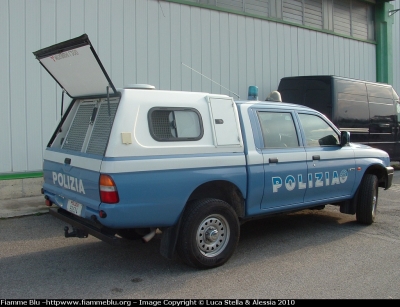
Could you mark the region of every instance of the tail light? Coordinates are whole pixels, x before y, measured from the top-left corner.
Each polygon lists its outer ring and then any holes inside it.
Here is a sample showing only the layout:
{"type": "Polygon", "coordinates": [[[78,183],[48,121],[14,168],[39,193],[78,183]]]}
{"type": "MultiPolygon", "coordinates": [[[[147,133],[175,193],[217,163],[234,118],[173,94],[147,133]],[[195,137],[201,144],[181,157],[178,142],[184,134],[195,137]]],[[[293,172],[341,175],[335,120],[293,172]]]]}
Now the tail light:
{"type": "Polygon", "coordinates": [[[102,174],[101,173],[99,182],[100,196],[101,202],[113,204],[119,202],[119,197],[118,193],[117,188],[113,180],[109,175],[102,174]]]}

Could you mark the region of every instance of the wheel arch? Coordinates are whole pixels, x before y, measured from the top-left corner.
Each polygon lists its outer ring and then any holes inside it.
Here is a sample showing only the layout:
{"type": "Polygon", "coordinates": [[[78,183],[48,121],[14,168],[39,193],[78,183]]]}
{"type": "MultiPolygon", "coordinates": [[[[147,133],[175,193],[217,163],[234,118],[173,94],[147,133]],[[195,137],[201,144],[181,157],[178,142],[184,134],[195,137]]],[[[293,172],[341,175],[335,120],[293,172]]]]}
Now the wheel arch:
{"type": "Polygon", "coordinates": [[[217,180],[204,183],[195,189],[190,196],[187,203],[197,200],[205,198],[212,198],[222,200],[232,206],[236,213],[239,218],[244,217],[245,211],[244,197],[240,189],[236,185],[231,182],[222,180],[217,180]]]}
{"type": "Polygon", "coordinates": [[[378,180],[378,186],[383,188],[386,189],[388,184],[388,178],[386,170],[386,168],[381,165],[377,164],[376,164],[369,166],[366,170],[363,176],[363,177],[367,174],[373,174],[377,176],[378,180]]]}
{"type": "MultiPolygon", "coordinates": [[[[388,184],[388,178],[386,170],[386,168],[379,164],[373,164],[375,165],[370,165],[366,170],[362,176],[359,183],[360,185],[364,177],[368,174],[372,174],[377,176],[378,182],[378,187],[382,187],[382,188],[386,189],[388,184]]],[[[354,215],[356,213],[356,209],[359,195],[359,186],[358,186],[353,198],[339,203],[340,207],[340,212],[342,213],[354,215]]]]}
{"type": "Polygon", "coordinates": [[[189,204],[200,199],[210,198],[222,200],[232,207],[239,219],[245,216],[245,204],[244,197],[240,189],[236,185],[231,182],[223,180],[216,180],[214,181],[206,182],[197,187],[190,195],[184,207],[176,224],[172,226],[162,230],[163,235],[162,236],[160,250],[161,255],[168,259],[172,259],[175,253],[176,246],[182,221],[182,217],[189,204]]]}

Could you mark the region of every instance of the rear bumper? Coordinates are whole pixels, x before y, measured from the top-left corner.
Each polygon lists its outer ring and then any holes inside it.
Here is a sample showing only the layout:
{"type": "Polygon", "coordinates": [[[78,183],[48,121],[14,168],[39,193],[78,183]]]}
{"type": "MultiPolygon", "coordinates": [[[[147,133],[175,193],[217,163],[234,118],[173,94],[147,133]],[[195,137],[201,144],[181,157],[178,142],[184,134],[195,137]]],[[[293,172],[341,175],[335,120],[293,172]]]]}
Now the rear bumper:
{"type": "Polygon", "coordinates": [[[74,228],[85,232],[101,240],[110,244],[115,245],[120,242],[120,238],[115,236],[116,231],[112,230],[94,222],[92,223],[74,215],[70,213],[65,210],[58,208],[50,208],[49,213],[59,219],[69,224],[74,228]]]}
{"type": "Polygon", "coordinates": [[[386,185],[385,190],[390,188],[392,184],[394,173],[394,168],[390,166],[391,167],[386,167],[387,175],[387,181],[386,185]]]}

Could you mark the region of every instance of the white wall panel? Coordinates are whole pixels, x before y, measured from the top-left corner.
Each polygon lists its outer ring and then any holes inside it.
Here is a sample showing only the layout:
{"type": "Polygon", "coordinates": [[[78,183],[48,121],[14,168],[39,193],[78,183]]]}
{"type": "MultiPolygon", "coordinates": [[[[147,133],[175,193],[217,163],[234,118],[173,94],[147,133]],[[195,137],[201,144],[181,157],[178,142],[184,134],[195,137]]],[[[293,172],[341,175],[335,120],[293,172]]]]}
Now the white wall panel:
{"type": "MultiPolygon", "coordinates": [[[[125,1],[124,4],[123,20],[124,24],[123,31],[123,45],[118,47],[123,50],[123,75],[124,85],[136,83],[136,63],[135,59],[136,47],[136,24],[135,19],[136,5],[136,1],[125,1]]],[[[167,33],[171,32],[168,28],[167,33]]]]}
{"type": "MultiPolygon", "coordinates": [[[[258,19],[255,19],[254,26],[254,31],[255,37],[254,41],[255,51],[254,57],[255,59],[254,63],[255,69],[255,80],[258,80],[258,84],[254,84],[255,85],[259,87],[263,87],[264,82],[263,73],[262,69],[263,69],[262,65],[263,55],[262,57],[263,49],[262,28],[262,21],[258,19]]],[[[234,84],[230,84],[230,87],[233,88],[234,84]]],[[[247,89],[249,85],[254,85],[252,84],[248,84],[247,89]]]]}
{"type": "MultiPolygon", "coordinates": [[[[54,130],[60,118],[60,109],[61,93],[57,84],[55,84],[54,79],[40,66],[41,96],[41,102],[38,106],[41,110],[41,117],[36,120],[40,121],[42,128],[43,142],[42,146],[45,147],[54,130]]],[[[51,45],[59,41],[56,36],[57,25],[56,20],[57,20],[56,9],[58,3],[55,1],[48,0],[44,1],[34,1],[40,8],[39,20],[40,24],[40,28],[38,29],[40,38],[40,48],[51,45]]],[[[38,50],[33,48],[30,45],[25,47],[32,52],[38,50]]],[[[33,56],[29,60],[38,63],[33,56]]],[[[32,116],[31,114],[27,114],[28,117],[32,116]]],[[[18,16],[12,16],[12,18],[16,18],[18,16]]],[[[68,25],[63,25],[70,27],[70,22],[68,25]]],[[[40,169],[40,165],[35,169],[40,169]]],[[[68,97],[66,97],[68,103],[68,97]]],[[[28,153],[24,153],[26,156],[28,153]]]]}
{"type": "MultiPolygon", "coordinates": [[[[238,71],[237,71],[239,79],[239,83],[238,88],[231,88],[230,90],[234,91],[238,95],[239,95],[241,99],[247,99],[248,95],[248,89],[246,88],[247,80],[247,62],[242,60],[246,58],[246,48],[242,47],[246,45],[246,17],[238,16],[237,33],[237,41],[236,41],[238,53],[238,71]]],[[[235,65],[233,62],[233,68],[235,65]]],[[[251,84],[254,85],[256,84],[251,84]]]]}
{"type": "MultiPolygon", "coordinates": [[[[354,68],[354,78],[359,79],[360,79],[360,65],[359,56],[357,56],[353,58],[354,68]]],[[[354,47],[354,53],[358,55],[360,54],[359,48],[359,44],[358,42],[354,42],[356,43],[352,44],[354,47]]]]}
{"type": "MultiPolygon", "coordinates": [[[[99,0],[85,0],[84,3],[85,4],[84,9],[84,25],[85,33],[89,35],[91,42],[96,51],[98,50],[99,44],[99,38],[98,40],[99,35],[98,31],[99,15],[99,0]]],[[[135,15],[129,17],[132,19],[135,19],[135,15]]],[[[79,36],[79,34],[75,36],[71,36],[71,38],[79,36]]],[[[135,3],[136,1],[131,2],[135,3]]]]}
{"type": "MultiPolygon", "coordinates": [[[[191,51],[192,53],[191,44],[191,39],[190,34],[191,36],[190,22],[191,18],[190,13],[192,7],[182,5],[181,8],[180,25],[181,31],[181,55],[182,63],[192,68],[192,62],[191,51]]],[[[192,85],[192,77],[193,71],[185,66],[182,66],[181,90],[190,90],[192,85]]]]}
{"type": "Polygon", "coordinates": [[[212,50],[211,57],[211,64],[212,68],[211,77],[209,76],[214,82],[212,84],[212,93],[216,93],[220,92],[221,88],[218,84],[220,84],[221,78],[220,54],[221,47],[220,46],[220,20],[219,18],[221,14],[215,11],[211,11],[211,28],[212,30],[210,34],[211,46],[212,50]]]}
{"type": "Polygon", "coordinates": [[[135,14],[136,26],[136,30],[135,34],[136,40],[136,49],[134,55],[135,56],[134,60],[136,63],[137,72],[136,73],[136,82],[132,83],[147,84],[152,84],[156,86],[155,80],[148,80],[148,42],[149,37],[148,28],[148,1],[136,1],[136,10],[135,14]]]}
{"type": "Polygon", "coordinates": [[[98,1],[98,30],[99,44],[96,50],[103,64],[107,71],[109,76],[112,77],[111,56],[111,33],[112,29],[111,16],[112,9],[110,1],[98,1]]]}
{"type": "Polygon", "coordinates": [[[305,34],[306,30],[301,28],[298,28],[297,31],[298,43],[297,47],[298,59],[298,75],[303,74],[305,74],[305,64],[306,66],[305,59],[305,34]]]}
{"type": "MultiPolygon", "coordinates": [[[[201,34],[202,22],[200,13],[201,9],[196,7],[192,7],[190,11],[190,34],[191,56],[191,67],[197,71],[202,71],[202,36],[201,34]]],[[[203,77],[199,74],[192,71],[192,82],[190,90],[195,91],[202,91],[202,81],[203,77]]]]}
{"type": "Polygon", "coordinates": [[[318,68],[317,57],[318,51],[317,49],[319,44],[317,44],[317,33],[313,31],[309,31],[310,39],[310,66],[311,64],[310,70],[314,73],[312,74],[317,74],[318,68]]]}
{"type": "MultiPolygon", "coordinates": [[[[57,4],[55,8],[56,12],[57,32],[57,40],[62,41],[71,38],[71,28],[74,23],[76,22],[80,22],[84,19],[81,18],[80,20],[73,14],[74,18],[72,21],[71,10],[72,4],[70,0],[66,0],[58,3],[57,4]],[[71,25],[66,27],[65,25],[71,25]]],[[[26,2],[26,6],[34,4],[32,3],[26,2]]]]}
{"type": "MultiPolygon", "coordinates": [[[[20,154],[27,155],[27,169],[22,171],[31,170],[36,170],[42,163],[42,153],[44,141],[48,141],[47,139],[43,141],[42,120],[42,109],[40,85],[41,85],[39,76],[40,76],[42,68],[37,62],[32,60],[34,56],[31,52],[40,49],[40,26],[40,19],[36,17],[40,14],[40,6],[39,6],[29,0],[26,4],[26,28],[26,43],[25,58],[26,68],[25,73],[26,111],[25,115],[27,127],[26,133],[27,137],[27,148],[20,154]]],[[[53,123],[56,116],[51,116],[51,118],[46,118],[53,123]]],[[[61,113],[60,108],[57,112],[61,113]]]]}
{"type": "MultiPolygon", "coordinates": [[[[270,29],[270,39],[269,43],[270,49],[270,71],[269,75],[270,79],[270,89],[260,88],[259,95],[261,101],[263,97],[267,97],[271,91],[276,90],[279,82],[278,69],[278,46],[282,38],[277,36],[277,23],[270,23],[269,27],[270,29]]],[[[268,72],[265,72],[265,73],[268,78],[268,72]]]]}
{"type": "Polygon", "coordinates": [[[326,35],[322,34],[318,36],[317,33],[315,33],[318,40],[315,47],[316,47],[317,65],[317,74],[321,75],[325,73],[326,75],[326,71],[327,71],[325,67],[327,66],[324,61],[323,46],[322,44],[324,43],[325,36],[326,35]]]}
{"type": "Polygon", "coordinates": [[[291,35],[291,27],[287,25],[284,25],[283,29],[283,33],[284,53],[284,63],[283,74],[286,75],[292,75],[292,54],[293,48],[291,48],[292,44],[291,35]]]}
{"type": "MultiPolygon", "coordinates": [[[[159,48],[159,80],[159,87],[162,88],[167,89],[171,88],[171,65],[172,61],[171,52],[171,45],[173,42],[171,36],[171,17],[170,6],[164,4],[166,3],[159,2],[159,35],[160,39],[159,48]]],[[[182,65],[176,63],[178,69],[182,65]]]]}
{"type": "Polygon", "coordinates": [[[238,40],[238,15],[231,14],[229,17],[229,38],[230,36],[229,45],[229,62],[230,60],[229,66],[231,67],[230,72],[230,78],[229,85],[234,93],[231,92],[230,95],[236,99],[238,97],[234,95],[238,93],[236,92],[239,87],[239,75],[240,67],[238,64],[240,64],[238,51],[239,47],[238,40]]]}
{"type": "Polygon", "coordinates": [[[334,75],[335,73],[335,51],[333,47],[334,46],[335,36],[331,35],[328,35],[328,45],[327,43],[328,50],[328,54],[327,52],[329,64],[328,69],[328,74],[330,74],[334,75]]]}
{"type": "Polygon", "coordinates": [[[110,47],[111,63],[109,73],[111,80],[116,84],[120,86],[124,85],[123,73],[124,71],[124,47],[124,22],[123,18],[124,6],[124,0],[113,0],[112,2],[110,14],[110,30],[110,47]]]}
{"type": "Polygon", "coordinates": [[[322,57],[322,63],[323,63],[319,71],[318,70],[318,74],[329,74],[329,69],[330,65],[329,63],[331,59],[330,60],[329,53],[328,42],[328,38],[330,35],[322,33],[320,36],[319,40],[319,44],[318,49],[322,57]]]}
{"type": "MultiPolygon", "coordinates": [[[[169,5],[170,9],[171,21],[170,25],[171,49],[171,60],[170,58],[171,66],[170,76],[171,80],[171,89],[177,90],[181,90],[182,86],[182,70],[187,70],[187,68],[182,66],[183,59],[181,55],[181,40],[181,6],[172,4],[169,5]]],[[[160,3],[164,9],[169,4],[160,3]]],[[[161,89],[167,89],[166,87],[161,89]]]]}
{"type": "Polygon", "coordinates": [[[219,91],[224,94],[230,95],[229,90],[225,90],[231,87],[229,83],[230,79],[230,64],[229,41],[229,18],[228,14],[222,14],[219,19],[219,28],[220,26],[219,35],[220,52],[219,57],[220,61],[219,65],[221,69],[221,78],[218,83],[219,83],[224,87],[221,87],[219,91]]]}
{"type": "Polygon", "coordinates": [[[10,34],[10,17],[9,13],[10,9],[8,0],[1,3],[0,16],[0,35],[2,42],[0,49],[0,92],[2,93],[2,97],[0,100],[0,125],[1,129],[0,138],[0,155],[1,159],[0,168],[0,173],[4,173],[13,171],[12,165],[11,136],[11,112],[10,79],[10,34]]]}
{"type": "Polygon", "coordinates": [[[208,78],[212,77],[211,76],[211,52],[212,52],[210,36],[211,30],[211,25],[210,21],[211,17],[211,12],[207,10],[200,10],[201,17],[200,15],[201,25],[201,37],[200,41],[201,45],[200,47],[201,53],[201,70],[203,75],[207,77],[200,78],[201,86],[202,90],[206,92],[211,92],[212,87],[211,82],[208,78]]]}
{"type": "MultiPolygon", "coordinates": [[[[11,114],[11,129],[12,141],[11,145],[12,161],[12,169],[17,172],[27,169],[27,157],[26,153],[27,143],[27,135],[26,137],[27,127],[26,117],[27,113],[26,104],[25,79],[26,58],[25,53],[26,48],[25,35],[20,34],[25,32],[25,18],[18,19],[10,18],[10,41],[9,45],[10,51],[10,82],[11,114]]],[[[21,0],[10,1],[10,16],[14,16],[18,14],[25,16],[25,2],[21,0]]]]}
{"type": "MultiPolygon", "coordinates": [[[[246,58],[246,84],[244,84],[247,89],[249,85],[256,85],[255,66],[256,59],[255,56],[256,55],[255,50],[255,27],[253,18],[246,18],[245,24],[246,28],[246,41],[242,42],[239,42],[239,48],[243,48],[243,44],[245,46],[246,58]]],[[[247,96],[240,95],[242,99],[247,99],[247,96]]]]}
{"type": "Polygon", "coordinates": [[[161,52],[159,43],[160,39],[159,24],[159,19],[164,17],[159,16],[159,3],[155,1],[149,1],[147,9],[147,32],[145,28],[144,31],[147,35],[147,42],[148,62],[147,66],[148,72],[148,81],[145,83],[149,83],[153,85],[158,89],[160,88],[160,58],[159,56],[161,52]]]}
{"type": "Polygon", "coordinates": [[[344,68],[344,75],[350,75],[350,40],[346,39],[344,39],[343,42],[343,52],[345,56],[344,57],[344,62],[343,60],[344,68]]]}
{"type": "Polygon", "coordinates": [[[368,69],[366,64],[368,63],[368,53],[366,50],[366,49],[365,45],[360,42],[359,44],[360,48],[360,73],[361,79],[365,79],[368,78],[367,71],[368,73],[368,69]]]}
{"type": "Polygon", "coordinates": [[[291,75],[294,76],[298,76],[299,72],[299,53],[297,49],[296,48],[292,48],[292,46],[298,46],[298,28],[294,27],[290,27],[290,37],[291,39],[289,49],[290,47],[291,53],[291,75]]]}
{"type": "Polygon", "coordinates": [[[263,98],[267,97],[268,93],[266,93],[267,89],[271,89],[271,49],[272,47],[270,43],[270,23],[265,23],[262,27],[262,36],[261,40],[262,42],[262,67],[263,79],[262,83],[261,83],[257,86],[262,89],[265,89],[264,94],[260,99],[263,98]]]}
{"type": "MultiPolygon", "coordinates": [[[[76,37],[81,35],[85,30],[85,18],[84,20],[85,12],[85,1],[77,0],[71,0],[70,8],[66,8],[65,12],[69,17],[70,15],[70,33],[71,37],[76,37]]],[[[120,0],[118,1],[113,1],[113,5],[117,5],[120,0]]],[[[64,27],[65,23],[61,24],[60,23],[60,27],[64,27]]],[[[61,2],[58,2],[57,5],[61,4],[61,2]]],[[[69,2],[68,0],[67,3],[69,2]]]]}
{"type": "MultiPolygon", "coordinates": [[[[308,75],[313,74],[313,73],[311,69],[311,61],[314,61],[315,59],[311,57],[311,47],[312,49],[311,42],[311,32],[307,30],[304,30],[304,35],[303,40],[304,46],[300,46],[299,48],[304,48],[304,63],[305,63],[304,67],[304,71],[300,72],[299,71],[300,75],[308,75]]],[[[298,43],[301,44],[301,43],[302,42],[298,43]]],[[[302,60],[301,58],[300,61],[302,60]]]]}
{"type": "Polygon", "coordinates": [[[220,71],[220,80],[215,80],[223,86],[217,92],[228,95],[230,95],[229,91],[224,88],[230,89],[229,83],[230,79],[230,63],[229,40],[230,40],[229,33],[229,21],[228,14],[222,14],[219,18],[219,38],[220,52],[217,59],[217,64],[219,61],[220,71]]]}
{"type": "MultiPolygon", "coordinates": [[[[0,120],[1,130],[0,139],[1,173],[41,171],[43,151],[60,118],[61,108],[61,91],[59,87],[33,56],[32,52],[65,40],[87,33],[105,68],[117,88],[134,83],[149,83],[160,89],[199,91],[229,94],[237,93],[241,99],[247,99],[249,85],[259,86],[259,100],[264,100],[272,90],[277,88],[280,78],[290,75],[333,74],[375,81],[375,45],[275,22],[182,4],[151,0],[0,0],[0,34],[4,43],[0,46],[0,86],[2,94],[0,120]],[[192,68],[185,67],[182,62],[192,68]]],[[[399,12],[395,15],[394,36],[394,54],[399,54],[399,12]]],[[[400,69],[394,69],[394,82],[400,83],[400,69]]],[[[399,60],[396,55],[393,63],[399,67],[399,60]]],[[[65,96],[65,110],[70,98],[65,96]]],[[[395,0],[395,7],[399,6],[399,0],[395,0]]]]}
{"type": "MultiPolygon", "coordinates": [[[[285,65],[285,55],[284,50],[285,52],[284,35],[284,29],[286,25],[282,24],[277,24],[276,32],[275,36],[277,39],[277,73],[276,84],[278,83],[281,78],[285,76],[285,71],[284,73],[285,65]]],[[[277,87],[276,85],[275,90],[277,87]]]]}

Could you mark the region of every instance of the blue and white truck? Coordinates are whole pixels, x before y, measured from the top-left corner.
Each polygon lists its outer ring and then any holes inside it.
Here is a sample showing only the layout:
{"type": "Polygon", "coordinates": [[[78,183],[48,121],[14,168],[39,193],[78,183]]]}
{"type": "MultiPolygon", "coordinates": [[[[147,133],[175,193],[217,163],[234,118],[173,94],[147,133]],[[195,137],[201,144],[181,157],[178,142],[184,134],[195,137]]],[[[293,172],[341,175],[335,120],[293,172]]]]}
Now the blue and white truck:
{"type": "Polygon", "coordinates": [[[353,214],[359,223],[370,224],[375,221],[379,188],[388,189],[392,185],[393,172],[387,152],[363,145],[350,143],[350,133],[339,130],[322,114],[310,108],[288,103],[252,100],[236,101],[229,96],[195,92],[157,90],[148,85],[131,85],[121,89],[115,88],[100,61],[86,34],[79,37],[33,52],[35,56],[72,100],[45,149],[43,166],[44,180],[42,191],[51,214],[72,226],[72,230],[65,226],[65,236],[85,238],[90,234],[113,245],[125,239],[141,239],[147,243],[156,233],[161,236],[160,253],[171,260],[176,253],[184,263],[199,269],[207,269],[222,265],[233,255],[239,240],[241,224],[255,218],[313,208],[322,209],[326,204],[337,205],[343,214],[353,214]]]}

